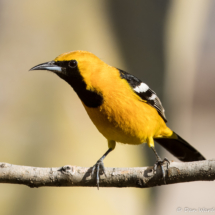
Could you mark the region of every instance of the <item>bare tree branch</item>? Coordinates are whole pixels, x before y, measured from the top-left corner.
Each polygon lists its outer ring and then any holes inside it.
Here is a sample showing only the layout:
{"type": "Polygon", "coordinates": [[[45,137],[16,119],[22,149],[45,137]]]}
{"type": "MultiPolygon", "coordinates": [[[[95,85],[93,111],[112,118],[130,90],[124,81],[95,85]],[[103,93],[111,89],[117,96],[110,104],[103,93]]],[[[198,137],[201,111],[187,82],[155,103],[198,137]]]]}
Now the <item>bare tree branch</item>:
{"type": "MultiPolygon", "coordinates": [[[[91,177],[91,168],[72,166],[68,165],[60,168],[43,168],[26,166],[22,166],[5,163],[0,163],[0,183],[22,184],[31,187],[54,186],[89,186],[96,187],[96,180],[95,175],[91,177]]],[[[161,185],[165,185],[160,168],[158,168],[155,174],[152,167],[137,167],[135,168],[106,168],[106,176],[103,174],[100,175],[100,187],[132,187],[147,188],[161,185]]],[[[171,162],[167,170],[165,166],[166,176],[166,184],[170,184],[195,181],[211,181],[215,180],[215,160],[205,160],[207,161],[189,162],[187,163],[171,162]]]]}

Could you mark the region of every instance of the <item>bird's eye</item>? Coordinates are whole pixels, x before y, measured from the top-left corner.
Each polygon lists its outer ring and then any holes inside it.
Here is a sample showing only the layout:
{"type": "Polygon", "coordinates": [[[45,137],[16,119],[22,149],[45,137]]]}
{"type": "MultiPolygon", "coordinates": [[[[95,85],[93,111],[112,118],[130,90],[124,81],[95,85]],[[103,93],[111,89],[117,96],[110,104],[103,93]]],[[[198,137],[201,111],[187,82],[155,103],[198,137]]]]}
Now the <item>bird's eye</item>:
{"type": "Polygon", "coordinates": [[[76,68],[77,66],[77,61],[75,60],[71,60],[68,65],[69,65],[70,68],[76,68]]]}

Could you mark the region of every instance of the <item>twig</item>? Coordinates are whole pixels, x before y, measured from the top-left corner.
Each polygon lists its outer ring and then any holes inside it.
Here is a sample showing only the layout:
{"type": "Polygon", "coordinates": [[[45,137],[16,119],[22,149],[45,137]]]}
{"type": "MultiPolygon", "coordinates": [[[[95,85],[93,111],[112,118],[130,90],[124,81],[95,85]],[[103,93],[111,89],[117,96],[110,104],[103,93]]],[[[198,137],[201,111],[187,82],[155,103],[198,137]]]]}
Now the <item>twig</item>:
{"type": "MultiPolygon", "coordinates": [[[[72,166],[69,165],[58,168],[45,168],[25,166],[16,165],[5,163],[0,163],[0,183],[22,184],[31,187],[54,186],[89,186],[96,187],[96,177],[91,175],[91,168],[72,166]]],[[[163,185],[165,185],[160,168],[158,168],[156,173],[152,172],[153,167],[137,167],[133,168],[106,168],[106,173],[107,177],[103,174],[100,175],[100,187],[134,187],[145,188],[163,185]]],[[[215,160],[205,160],[207,161],[189,162],[187,163],[171,162],[168,168],[165,168],[166,174],[166,184],[170,184],[195,181],[211,181],[215,180],[215,160]]]]}

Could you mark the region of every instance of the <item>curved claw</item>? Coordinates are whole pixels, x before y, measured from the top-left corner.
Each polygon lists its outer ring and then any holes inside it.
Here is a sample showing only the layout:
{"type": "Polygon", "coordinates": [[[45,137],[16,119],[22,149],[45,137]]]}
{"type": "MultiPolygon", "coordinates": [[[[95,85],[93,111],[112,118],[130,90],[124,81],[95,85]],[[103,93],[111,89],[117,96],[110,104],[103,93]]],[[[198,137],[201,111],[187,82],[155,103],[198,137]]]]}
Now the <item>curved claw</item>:
{"type": "Polygon", "coordinates": [[[96,169],[96,177],[97,187],[99,190],[99,179],[100,167],[102,171],[105,175],[106,176],[104,164],[102,160],[98,160],[94,166],[92,168],[92,174],[93,176],[96,169]]]}
{"type": "Polygon", "coordinates": [[[102,171],[105,175],[106,177],[105,168],[103,163],[103,159],[113,150],[113,148],[109,148],[106,152],[96,163],[92,168],[92,175],[94,175],[95,168],[97,170],[96,175],[97,181],[96,179],[97,183],[97,187],[99,190],[99,172],[101,167],[102,171]]]}
{"type": "Polygon", "coordinates": [[[166,184],[165,177],[165,172],[163,166],[166,161],[167,163],[167,170],[168,168],[168,164],[170,164],[170,161],[166,158],[162,159],[164,160],[158,159],[154,165],[154,166],[153,170],[156,171],[158,166],[160,166],[162,171],[162,175],[164,180],[165,185],[166,184]]]}

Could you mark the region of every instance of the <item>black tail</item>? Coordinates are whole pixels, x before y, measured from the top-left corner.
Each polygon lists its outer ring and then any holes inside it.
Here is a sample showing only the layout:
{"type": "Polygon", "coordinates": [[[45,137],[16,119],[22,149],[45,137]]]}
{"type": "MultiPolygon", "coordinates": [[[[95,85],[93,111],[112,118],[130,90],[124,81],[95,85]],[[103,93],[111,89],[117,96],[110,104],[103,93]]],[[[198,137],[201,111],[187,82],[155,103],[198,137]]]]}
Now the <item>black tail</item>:
{"type": "Polygon", "coordinates": [[[177,137],[173,139],[167,138],[156,138],[155,141],[157,142],[166,149],[172,154],[180,160],[184,162],[189,162],[193,161],[206,160],[199,152],[183,139],[178,135],[174,132],[175,135],[172,136],[177,137]]]}

